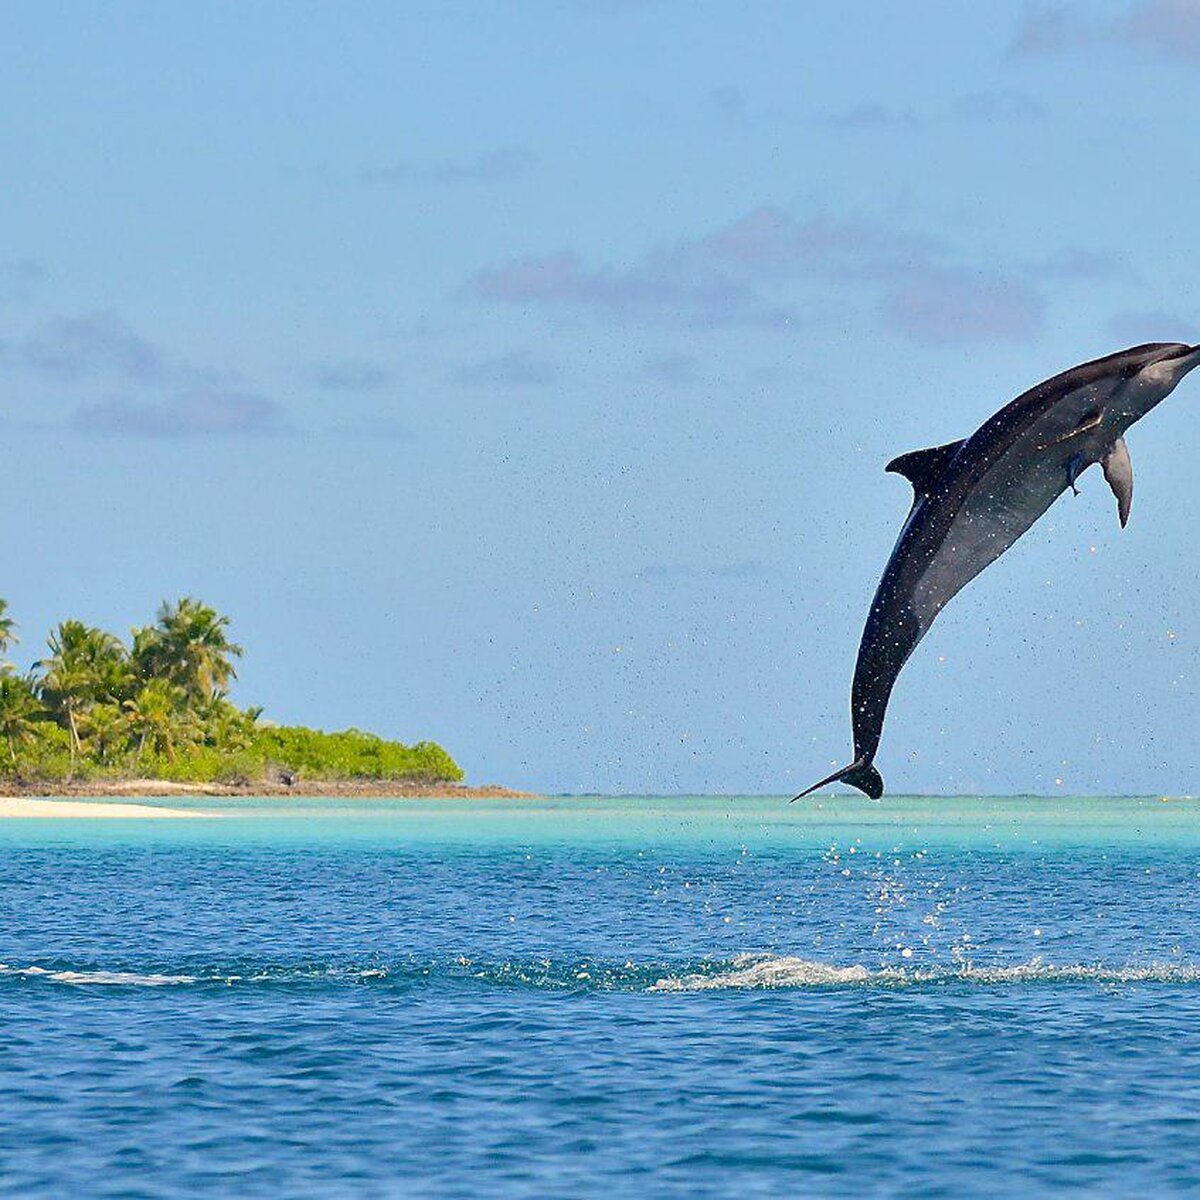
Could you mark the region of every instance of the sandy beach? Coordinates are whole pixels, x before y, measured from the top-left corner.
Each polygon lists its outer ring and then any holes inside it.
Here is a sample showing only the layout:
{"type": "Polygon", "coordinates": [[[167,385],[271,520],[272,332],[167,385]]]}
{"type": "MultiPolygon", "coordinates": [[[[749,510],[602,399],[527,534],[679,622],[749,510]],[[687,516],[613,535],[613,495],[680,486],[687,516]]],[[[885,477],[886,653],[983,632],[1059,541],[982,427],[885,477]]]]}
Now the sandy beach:
{"type": "Polygon", "coordinates": [[[16,797],[0,797],[0,818],[49,818],[66,819],[89,818],[114,819],[158,819],[212,817],[216,814],[136,804],[16,797]]]}
{"type": "Polygon", "coordinates": [[[473,799],[530,798],[538,795],[491,784],[474,786],[444,782],[413,782],[366,779],[344,780],[317,780],[299,779],[290,785],[272,780],[260,780],[245,784],[188,783],[157,779],[136,778],[117,780],[91,780],[72,783],[22,783],[9,779],[0,781],[0,804],[7,803],[5,798],[114,797],[126,798],[184,796],[234,797],[239,796],[354,797],[386,799],[424,798],[473,799]]]}

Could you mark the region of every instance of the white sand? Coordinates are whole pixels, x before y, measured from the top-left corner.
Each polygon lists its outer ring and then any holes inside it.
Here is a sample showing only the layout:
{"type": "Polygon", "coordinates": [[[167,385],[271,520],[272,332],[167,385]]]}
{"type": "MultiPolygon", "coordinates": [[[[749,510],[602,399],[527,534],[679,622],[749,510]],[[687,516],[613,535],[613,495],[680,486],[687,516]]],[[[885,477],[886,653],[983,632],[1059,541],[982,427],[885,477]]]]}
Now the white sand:
{"type": "Polygon", "coordinates": [[[0,818],[53,818],[66,819],[89,818],[186,818],[209,817],[215,814],[138,804],[0,797],[0,818]]]}

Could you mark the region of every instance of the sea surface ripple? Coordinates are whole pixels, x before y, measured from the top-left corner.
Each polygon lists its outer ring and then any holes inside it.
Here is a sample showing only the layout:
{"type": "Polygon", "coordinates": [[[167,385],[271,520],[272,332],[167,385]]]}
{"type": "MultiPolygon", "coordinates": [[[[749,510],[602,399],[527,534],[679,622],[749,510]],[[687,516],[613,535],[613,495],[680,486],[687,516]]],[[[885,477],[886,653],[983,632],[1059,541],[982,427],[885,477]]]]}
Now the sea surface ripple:
{"type": "Polygon", "coordinates": [[[790,807],[777,798],[594,798],[537,801],[223,802],[221,820],[0,822],[0,1196],[196,1196],[893,1195],[1165,1194],[1200,1187],[1200,804],[1147,799],[848,798],[790,807]]]}

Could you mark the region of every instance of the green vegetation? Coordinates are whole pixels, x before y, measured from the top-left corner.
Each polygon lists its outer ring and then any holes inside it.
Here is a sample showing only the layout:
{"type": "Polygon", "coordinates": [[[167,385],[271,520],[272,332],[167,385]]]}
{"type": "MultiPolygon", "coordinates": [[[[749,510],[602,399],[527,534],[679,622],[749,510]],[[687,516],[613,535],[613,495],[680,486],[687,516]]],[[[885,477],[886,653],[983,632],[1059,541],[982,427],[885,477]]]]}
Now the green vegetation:
{"type": "Polygon", "coordinates": [[[248,784],[268,780],[386,780],[420,782],[461,780],[463,772],[440,746],[425,741],[408,746],[353,729],[334,733],[264,723],[259,708],[238,709],[226,695],[243,648],[228,639],[229,619],[193,598],[162,604],[155,624],[133,629],[128,646],[113,634],[71,619],[60,623],[47,638],[48,655],[24,675],[2,657],[17,639],[6,601],[0,599],[0,777],[31,782],[75,781],[145,777],[179,781],[248,784]]]}

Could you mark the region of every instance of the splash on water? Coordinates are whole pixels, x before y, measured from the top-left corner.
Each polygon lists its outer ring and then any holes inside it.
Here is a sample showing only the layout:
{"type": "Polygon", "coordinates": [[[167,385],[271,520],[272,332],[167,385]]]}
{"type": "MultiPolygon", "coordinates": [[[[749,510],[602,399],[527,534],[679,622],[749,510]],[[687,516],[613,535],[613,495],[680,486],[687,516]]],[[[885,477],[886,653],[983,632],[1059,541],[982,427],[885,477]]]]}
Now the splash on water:
{"type": "Polygon", "coordinates": [[[955,985],[979,987],[1060,984],[1157,984],[1187,985],[1200,983],[1200,966],[1172,963],[1125,964],[1083,963],[1055,964],[1038,957],[1011,965],[978,966],[964,960],[942,966],[866,966],[860,963],[842,964],[769,953],[746,953],[727,958],[678,963],[578,959],[480,960],[464,956],[434,961],[403,960],[388,964],[272,963],[233,963],[201,969],[132,969],[129,965],[67,964],[13,966],[0,963],[0,984],[148,988],[192,986],[223,989],[291,986],[304,989],[361,986],[408,989],[451,982],[465,988],[506,988],[537,991],[674,993],[708,991],[855,988],[895,989],[955,985]]]}
{"type": "Polygon", "coordinates": [[[725,970],[697,972],[658,980],[649,990],[659,992],[743,989],[773,989],[850,986],[869,986],[892,988],[958,983],[988,986],[1059,983],[1090,983],[1101,985],[1147,983],[1192,984],[1200,982],[1200,967],[1172,964],[1129,965],[1116,967],[1099,964],[1052,964],[1038,957],[1015,965],[983,967],[966,964],[946,968],[888,967],[871,970],[861,965],[839,966],[801,958],[766,954],[747,954],[734,957],[725,970]]]}

